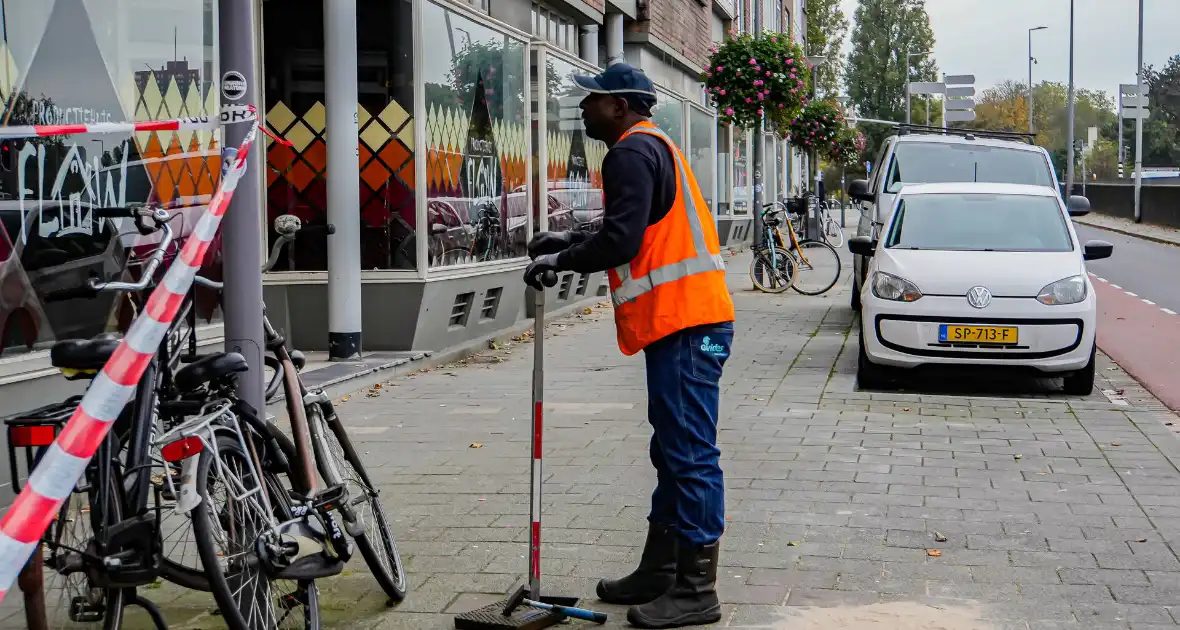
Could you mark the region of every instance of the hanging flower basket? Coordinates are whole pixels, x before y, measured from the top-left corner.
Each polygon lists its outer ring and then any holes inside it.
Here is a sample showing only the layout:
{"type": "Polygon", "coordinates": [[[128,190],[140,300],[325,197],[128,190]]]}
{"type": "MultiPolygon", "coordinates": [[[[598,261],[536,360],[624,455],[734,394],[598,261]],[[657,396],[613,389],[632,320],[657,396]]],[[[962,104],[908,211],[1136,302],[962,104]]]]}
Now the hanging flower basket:
{"type": "Polygon", "coordinates": [[[822,157],[831,159],[838,151],[837,142],[840,131],[846,128],[846,120],[842,109],[833,101],[810,101],[796,117],[789,121],[785,128],[786,133],[792,145],[805,151],[816,151],[822,157]]]}
{"type": "Polygon", "coordinates": [[[836,146],[832,154],[828,156],[829,160],[838,165],[850,165],[858,162],[865,149],[867,141],[863,133],[854,128],[846,127],[837,134],[836,146]]]}
{"type": "Polygon", "coordinates": [[[748,129],[756,128],[763,115],[767,117],[767,129],[780,128],[796,116],[805,103],[810,83],[810,72],[801,48],[782,33],[766,33],[759,40],[748,34],[736,35],[720,46],[714,46],[702,79],[717,110],[720,122],[748,129]]]}

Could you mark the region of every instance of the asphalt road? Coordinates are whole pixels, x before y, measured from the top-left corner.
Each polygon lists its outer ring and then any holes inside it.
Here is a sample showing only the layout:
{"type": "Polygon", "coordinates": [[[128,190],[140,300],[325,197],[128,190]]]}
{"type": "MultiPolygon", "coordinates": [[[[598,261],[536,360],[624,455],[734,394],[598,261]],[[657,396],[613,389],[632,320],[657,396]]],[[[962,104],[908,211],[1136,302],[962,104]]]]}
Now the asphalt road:
{"type": "Polygon", "coordinates": [[[1180,247],[1162,244],[1076,223],[1075,227],[1080,241],[1084,243],[1088,240],[1103,240],[1114,244],[1114,251],[1111,258],[1087,263],[1088,271],[1144,299],[1148,299],[1162,307],[1180,313],[1180,280],[1175,272],[1180,268],[1180,247]]]}

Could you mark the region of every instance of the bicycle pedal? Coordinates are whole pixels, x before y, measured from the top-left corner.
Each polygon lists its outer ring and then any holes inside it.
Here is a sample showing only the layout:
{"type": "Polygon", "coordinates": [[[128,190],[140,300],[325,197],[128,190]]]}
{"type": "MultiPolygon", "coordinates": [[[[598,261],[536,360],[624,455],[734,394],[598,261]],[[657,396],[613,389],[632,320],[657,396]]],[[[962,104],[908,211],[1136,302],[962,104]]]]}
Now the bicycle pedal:
{"type": "Polygon", "coordinates": [[[329,511],[338,509],[342,503],[347,497],[348,493],[347,488],[344,484],[336,484],[325,489],[314,496],[311,501],[312,506],[318,510],[329,511]]]}
{"type": "Polygon", "coordinates": [[[77,596],[71,600],[69,612],[69,618],[76,623],[97,623],[103,621],[105,614],[105,606],[93,604],[85,596],[77,596]]]}

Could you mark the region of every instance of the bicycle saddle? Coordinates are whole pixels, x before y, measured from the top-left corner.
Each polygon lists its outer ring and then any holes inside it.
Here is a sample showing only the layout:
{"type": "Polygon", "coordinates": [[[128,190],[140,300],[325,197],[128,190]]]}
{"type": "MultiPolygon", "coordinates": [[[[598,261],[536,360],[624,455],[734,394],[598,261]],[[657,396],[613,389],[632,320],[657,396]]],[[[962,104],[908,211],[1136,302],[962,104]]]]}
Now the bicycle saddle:
{"type": "MultiPolygon", "coordinates": [[[[51,365],[62,370],[82,372],[95,372],[101,369],[117,348],[120,342],[119,336],[112,333],[103,333],[87,340],[72,339],[59,341],[52,346],[50,353],[51,365]]],[[[67,378],[74,378],[77,374],[66,374],[67,378]]]]}
{"type": "Polygon", "coordinates": [[[174,374],[174,382],[177,388],[184,392],[190,392],[209,382],[222,378],[230,374],[247,371],[248,367],[247,361],[241,354],[234,352],[222,352],[209,355],[183,367],[174,374]]]}

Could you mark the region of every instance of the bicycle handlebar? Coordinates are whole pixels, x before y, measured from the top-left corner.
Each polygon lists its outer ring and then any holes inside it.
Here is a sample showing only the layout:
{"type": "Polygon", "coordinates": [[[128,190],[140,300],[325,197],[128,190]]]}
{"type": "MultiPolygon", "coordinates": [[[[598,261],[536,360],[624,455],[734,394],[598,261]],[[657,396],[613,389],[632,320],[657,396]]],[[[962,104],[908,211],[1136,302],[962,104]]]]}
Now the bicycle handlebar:
{"type": "Polygon", "coordinates": [[[137,229],[142,235],[149,235],[157,231],[164,232],[159,245],[148,258],[138,282],[98,282],[95,278],[91,278],[86,285],[50,292],[44,297],[47,302],[64,301],[79,298],[91,299],[101,292],[132,291],[141,291],[151,284],[154,275],[161,263],[173,240],[173,232],[168,224],[172,217],[164,209],[143,206],[126,208],[93,208],[92,213],[101,218],[134,218],[137,229]]]}
{"type": "MultiPolygon", "coordinates": [[[[294,242],[298,234],[319,234],[330,235],[335,233],[335,228],[333,224],[303,226],[299,218],[293,215],[281,215],[275,219],[274,227],[279,236],[272,246],[267,261],[260,267],[263,273],[270,271],[277,263],[283,248],[289,243],[294,242]]],[[[195,284],[219,291],[223,289],[223,283],[199,276],[194,277],[195,284]]]]}

